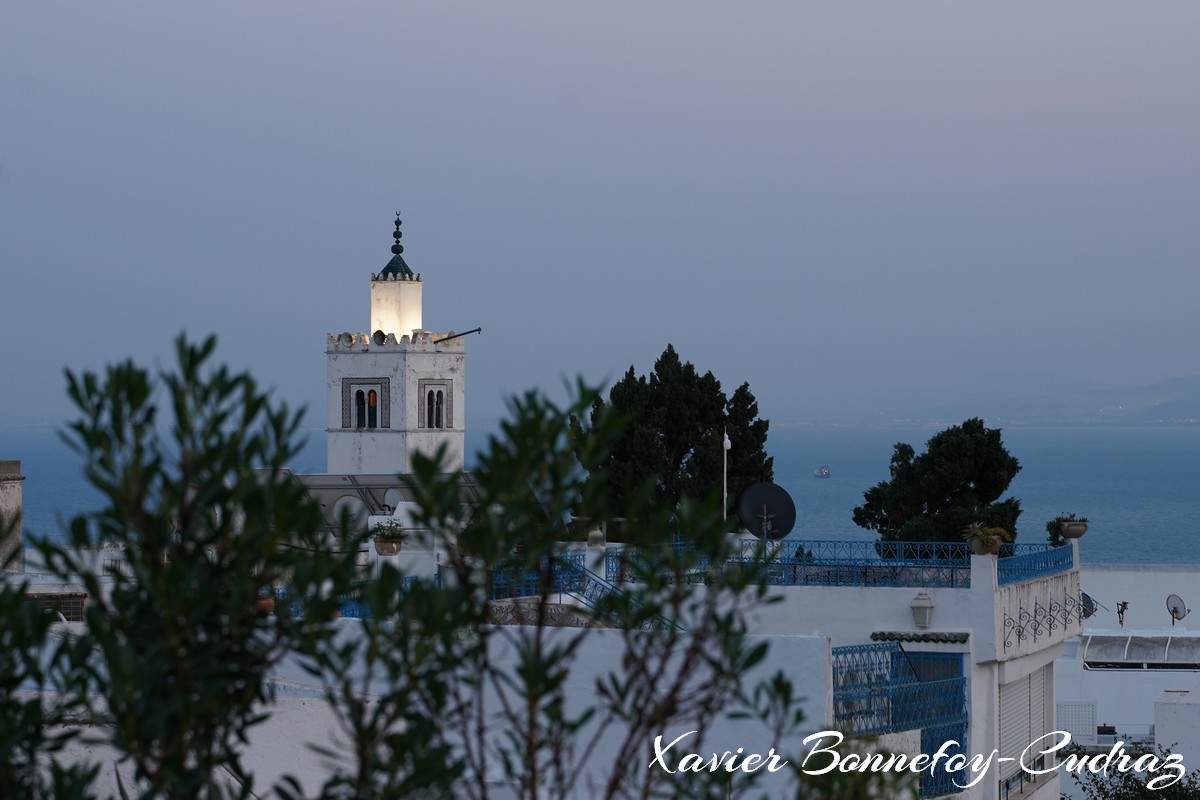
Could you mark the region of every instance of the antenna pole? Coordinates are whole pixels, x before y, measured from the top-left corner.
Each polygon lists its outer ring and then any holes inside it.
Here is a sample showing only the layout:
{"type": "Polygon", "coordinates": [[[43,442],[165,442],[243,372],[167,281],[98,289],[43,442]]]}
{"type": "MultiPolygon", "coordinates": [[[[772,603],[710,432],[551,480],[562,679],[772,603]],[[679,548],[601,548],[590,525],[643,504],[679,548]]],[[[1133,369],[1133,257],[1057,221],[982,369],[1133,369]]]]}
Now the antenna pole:
{"type": "Polygon", "coordinates": [[[722,496],[722,507],[723,521],[727,520],[727,465],[728,453],[731,448],[731,442],[727,433],[727,427],[723,431],[723,473],[722,496]]]}
{"type": "Polygon", "coordinates": [[[471,334],[481,332],[481,327],[476,327],[474,329],[460,333],[446,336],[440,339],[434,340],[433,344],[438,344],[471,334]]]}

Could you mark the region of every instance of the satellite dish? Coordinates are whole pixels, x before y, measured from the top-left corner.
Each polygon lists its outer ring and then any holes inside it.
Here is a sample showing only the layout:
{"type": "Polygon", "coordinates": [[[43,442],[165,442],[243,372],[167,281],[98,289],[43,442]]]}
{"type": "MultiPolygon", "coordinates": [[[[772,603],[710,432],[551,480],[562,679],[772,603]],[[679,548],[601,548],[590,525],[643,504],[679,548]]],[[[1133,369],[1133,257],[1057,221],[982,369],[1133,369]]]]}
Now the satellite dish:
{"type": "Polygon", "coordinates": [[[376,330],[373,335],[373,340],[376,345],[381,345],[385,344],[387,338],[385,333],[381,330],[376,330]]]}
{"type": "Polygon", "coordinates": [[[796,516],[795,504],[787,491],[774,483],[763,482],[752,485],[744,492],[739,504],[739,516],[750,532],[761,538],[776,540],[784,538],[794,527],[796,516]]]}
{"type": "Polygon", "coordinates": [[[362,530],[367,522],[369,511],[363,500],[356,496],[350,495],[344,495],[337,500],[334,505],[333,514],[335,521],[340,523],[344,518],[353,530],[362,530]]]}
{"type": "Polygon", "coordinates": [[[1085,592],[1081,592],[1082,619],[1087,619],[1094,615],[1096,611],[1096,603],[1092,597],[1085,592]]]}
{"type": "Polygon", "coordinates": [[[1172,618],[1172,625],[1174,626],[1175,622],[1184,618],[1189,612],[1183,600],[1178,595],[1172,594],[1167,597],[1166,604],[1167,608],[1172,618]]]}
{"type": "Polygon", "coordinates": [[[344,332],[339,335],[338,340],[341,345],[345,347],[349,347],[353,345],[354,339],[353,335],[349,332],[344,332]]]}
{"type": "Polygon", "coordinates": [[[398,488],[388,488],[384,495],[384,503],[394,509],[398,509],[404,501],[404,497],[398,488]]]}

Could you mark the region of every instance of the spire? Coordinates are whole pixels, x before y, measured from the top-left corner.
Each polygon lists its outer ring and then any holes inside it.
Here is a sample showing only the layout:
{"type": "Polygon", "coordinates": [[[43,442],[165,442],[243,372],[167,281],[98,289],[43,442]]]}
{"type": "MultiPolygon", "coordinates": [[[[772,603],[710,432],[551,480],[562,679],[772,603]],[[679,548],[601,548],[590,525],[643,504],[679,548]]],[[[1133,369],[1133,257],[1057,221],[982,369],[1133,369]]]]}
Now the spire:
{"type": "Polygon", "coordinates": [[[400,229],[401,225],[400,212],[396,211],[395,228],[393,235],[394,243],[391,249],[393,256],[387,265],[381,272],[379,278],[385,280],[390,278],[397,279],[413,279],[415,275],[402,258],[403,247],[400,243],[402,234],[400,229]]]}

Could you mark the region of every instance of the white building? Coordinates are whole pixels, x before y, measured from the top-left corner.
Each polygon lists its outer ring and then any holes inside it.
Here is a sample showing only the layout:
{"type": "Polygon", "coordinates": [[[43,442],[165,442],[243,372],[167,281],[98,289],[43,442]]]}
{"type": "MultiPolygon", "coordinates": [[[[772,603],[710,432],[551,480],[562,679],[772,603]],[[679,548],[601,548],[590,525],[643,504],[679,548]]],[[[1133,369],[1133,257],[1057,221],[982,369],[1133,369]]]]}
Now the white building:
{"type": "Polygon", "coordinates": [[[781,553],[804,553],[804,557],[780,558],[770,577],[783,601],[763,608],[753,627],[758,634],[822,634],[830,637],[834,647],[834,728],[866,733],[887,733],[906,728],[921,728],[921,752],[931,754],[952,738],[966,755],[996,755],[985,775],[972,787],[958,792],[957,785],[976,778],[966,773],[921,776],[923,796],[951,795],[981,800],[996,798],[1059,798],[1058,773],[1036,776],[1031,771],[1053,766],[1053,760],[1025,748],[1055,728],[1054,665],[1067,639],[1079,633],[1082,619],[1077,542],[1060,549],[1018,544],[1014,555],[1000,558],[988,555],[958,556],[957,545],[899,544],[893,558],[879,560],[874,543],[808,542],[784,544],[781,553]],[[891,646],[892,670],[863,676],[862,657],[881,645],[891,646]],[[891,705],[889,715],[861,718],[863,697],[877,697],[885,691],[891,705]]]}
{"type": "Polygon", "coordinates": [[[1189,605],[1200,599],[1200,573],[1190,564],[1122,565],[1088,565],[1081,573],[1081,586],[1087,597],[1088,613],[1081,636],[1068,642],[1056,668],[1056,693],[1060,726],[1085,746],[1107,749],[1119,740],[1132,747],[1160,746],[1183,755],[1190,769],[1200,762],[1200,707],[1196,690],[1200,683],[1200,617],[1189,612],[1189,605]]]}
{"type": "Polygon", "coordinates": [[[23,539],[22,524],[22,483],[25,479],[20,473],[20,460],[0,460],[0,570],[16,571],[21,569],[23,539]]]}
{"type": "Polygon", "coordinates": [[[422,304],[423,281],[402,258],[400,216],[395,221],[393,256],[384,269],[370,277],[370,332],[329,334],[327,338],[327,471],[332,474],[389,474],[408,473],[414,453],[433,455],[444,446],[446,471],[462,470],[465,462],[465,338],[452,332],[435,333],[423,327],[422,304]]]}
{"type": "MultiPolygon", "coordinates": [[[[1058,799],[1061,783],[1055,758],[1030,745],[1059,729],[1055,714],[1055,660],[1063,653],[1063,642],[1081,632],[1084,607],[1080,592],[1077,542],[1062,548],[1017,544],[1011,556],[970,555],[957,543],[909,543],[893,545],[883,559],[872,542],[782,541],[763,554],[756,539],[742,542],[742,562],[760,563],[777,601],[757,609],[749,622],[755,635],[783,640],[790,636],[816,636],[831,642],[830,672],[819,674],[789,667],[786,657],[768,662],[786,669],[803,697],[830,694],[833,702],[825,725],[848,736],[881,736],[893,741],[920,741],[916,748],[900,746],[900,752],[934,754],[948,742],[958,742],[945,751],[981,758],[976,769],[926,770],[920,774],[922,797],[958,796],[965,800],[1058,799]]],[[[599,594],[626,590],[626,560],[637,553],[617,546],[565,552],[559,586],[562,603],[587,605],[599,594]]],[[[493,600],[514,599],[538,584],[515,574],[507,585],[496,579],[493,600]]],[[[846,743],[844,752],[854,752],[855,744],[846,743]]],[[[1047,737],[1042,748],[1058,741],[1047,737]]]]}

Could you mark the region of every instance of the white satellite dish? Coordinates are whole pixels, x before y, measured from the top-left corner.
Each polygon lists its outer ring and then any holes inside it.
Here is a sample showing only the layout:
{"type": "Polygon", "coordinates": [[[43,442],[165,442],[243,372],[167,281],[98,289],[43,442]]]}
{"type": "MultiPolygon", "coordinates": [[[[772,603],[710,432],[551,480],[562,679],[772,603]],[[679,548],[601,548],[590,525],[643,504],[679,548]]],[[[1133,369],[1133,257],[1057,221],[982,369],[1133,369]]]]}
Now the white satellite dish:
{"type": "Polygon", "coordinates": [[[1167,608],[1172,618],[1172,625],[1174,626],[1175,622],[1184,618],[1189,612],[1183,600],[1178,595],[1172,594],[1167,597],[1166,604],[1167,608]]]}
{"type": "Polygon", "coordinates": [[[351,495],[343,495],[334,504],[333,514],[335,521],[340,522],[344,519],[353,530],[362,530],[366,524],[369,514],[369,510],[366,504],[361,498],[351,495]]]}

